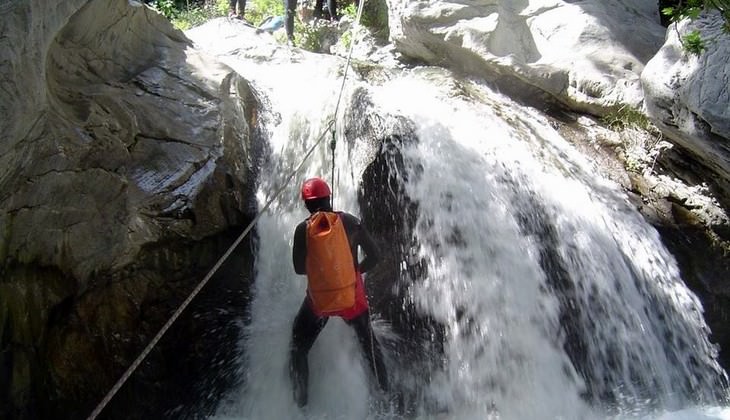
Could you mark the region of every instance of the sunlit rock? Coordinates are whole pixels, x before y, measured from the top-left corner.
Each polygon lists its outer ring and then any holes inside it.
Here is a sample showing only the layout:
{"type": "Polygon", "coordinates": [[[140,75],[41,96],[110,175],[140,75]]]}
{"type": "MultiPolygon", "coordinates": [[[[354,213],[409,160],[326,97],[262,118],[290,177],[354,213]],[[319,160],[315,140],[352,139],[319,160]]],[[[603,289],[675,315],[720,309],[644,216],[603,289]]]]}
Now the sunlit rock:
{"type": "Polygon", "coordinates": [[[390,22],[391,38],[403,55],[429,64],[454,68],[476,76],[494,80],[513,91],[525,91],[532,87],[576,109],[601,114],[614,104],[639,105],[642,99],[639,77],[644,65],[660,47],[664,29],[660,26],[656,2],[647,0],[599,1],[572,2],[557,0],[536,1],[485,0],[476,2],[420,1],[390,2],[390,22]]]}
{"type": "Polygon", "coordinates": [[[723,21],[719,13],[710,13],[693,22],[683,21],[676,28],[673,24],[667,31],[665,44],[658,53],[647,65],[641,77],[646,97],[646,107],[648,114],[657,125],[676,142],[693,153],[707,166],[713,169],[726,181],[730,178],[730,148],[727,143],[730,138],[730,65],[730,35],[722,29],[723,21]],[[687,51],[680,43],[680,37],[695,29],[700,31],[707,50],[698,56],[687,51]]]}

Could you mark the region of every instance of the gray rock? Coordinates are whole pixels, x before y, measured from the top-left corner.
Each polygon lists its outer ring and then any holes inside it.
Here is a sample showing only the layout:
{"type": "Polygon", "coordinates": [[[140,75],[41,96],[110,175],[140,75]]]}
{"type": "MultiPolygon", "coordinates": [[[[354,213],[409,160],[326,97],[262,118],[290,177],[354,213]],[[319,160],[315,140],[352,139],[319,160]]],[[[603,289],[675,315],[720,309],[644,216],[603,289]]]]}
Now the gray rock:
{"type": "MultiPolygon", "coordinates": [[[[119,268],[133,260],[141,245],[164,236],[167,228],[174,227],[178,234],[199,238],[225,228],[229,223],[218,202],[197,199],[221,171],[243,186],[249,181],[249,131],[246,105],[252,105],[255,99],[246,81],[190,47],[183,34],[168,26],[168,22],[146,7],[133,7],[121,0],[109,7],[102,2],[90,2],[73,15],[57,33],[49,33],[43,62],[29,67],[45,70],[32,78],[19,71],[17,79],[6,79],[7,90],[30,92],[34,95],[5,96],[1,108],[14,117],[3,120],[5,135],[2,144],[2,219],[7,229],[2,248],[7,258],[61,267],[83,282],[93,271],[119,268]],[[180,224],[157,218],[192,211],[209,215],[181,230],[180,224]],[[22,114],[29,98],[35,111],[22,114]],[[12,165],[20,159],[28,164],[12,165]]],[[[241,210],[244,206],[240,190],[232,189],[230,198],[241,210]]],[[[19,32],[17,38],[2,38],[16,48],[27,41],[19,32]]]]}
{"type": "Polygon", "coordinates": [[[722,29],[723,21],[719,12],[704,14],[694,22],[684,21],[670,27],[667,31],[665,44],[643,71],[642,78],[646,100],[646,111],[654,123],[675,142],[695,155],[698,159],[724,179],[726,191],[730,191],[726,181],[730,178],[730,150],[727,139],[730,139],[730,64],[730,35],[722,29]],[[708,50],[699,56],[690,53],[681,45],[680,37],[693,30],[699,30],[708,50]]]}
{"type": "Polygon", "coordinates": [[[575,109],[601,115],[616,104],[639,105],[643,97],[639,80],[644,65],[659,48],[664,31],[659,22],[656,2],[647,0],[637,1],[529,1],[485,0],[469,2],[453,2],[441,1],[419,2],[408,1],[390,2],[390,20],[391,38],[402,55],[430,64],[454,68],[472,75],[504,83],[505,77],[520,85],[517,91],[532,87],[575,109]]]}
{"type": "MultiPolygon", "coordinates": [[[[0,397],[8,401],[11,412],[51,393],[61,399],[76,392],[95,394],[110,387],[110,375],[95,375],[94,371],[117,372],[161,324],[154,322],[140,328],[141,317],[167,312],[167,306],[180,301],[179,291],[171,293],[168,281],[178,281],[180,290],[190,290],[189,282],[201,280],[200,270],[211,266],[225,244],[215,238],[251,218],[253,178],[252,161],[255,157],[258,97],[247,81],[221,63],[193,48],[191,42],[165,18],[138,2],[123,0],[67,0],[51,3],[22,0],[1,3],[0,48],[0,132],[0,261],[4,279],[0,286],[0,309],[1,365],[12,367],[13,373],[2,378],[0,397]],[[145,309],[145,302],[151,299],[168,303],[145,309]],[[199,255],[187,254],[197,248],[199,255]]],[[[49,409],[47,397],[36,410],[49,409]]]]}
{"type": "MultiPolygon", "coordinates": [[[[134,0],[62,0],[53,4],[18,0],[0,3],[0,114],[0,228],[0,273],[0,400],[9,402],[9,408],[0,407],[0,417],[15,417],[20,410],[36,407],[38,417],[51,417],[49,407],[73,408],[67,416],[85,417],[88,401],[103,395],[206,271],[226,249],[232,235],[252,214],[252,191],[259,145],[258,118],[277,118],[277,110],[259,110],[259,97],[248,82],[217,59],[246,75],[252,62],[268,63],[261,78],[280,82],[305,67],[317,70],[302,75],[316,89],[342,75],[343,60],[286,47],[238,21],[218,19],[187,34],[218,59],[209,58],[164,19],[134,0]]],[[[578,110],[601,114],[617,103],[640,104],[643,96],[637,75],[662,42],[655,1],[495,1],[462,2],[390,2],[391,31],[398,55],[500,81],[508,80],[524,93],[539,90],[578,110]]],[[[671,227],[678,256],[685,249],[687,270],[706,253],[705,223],[728,226],[723,212],[709,213],[692,188],[669,181],[626,175],[617,157],[604,157],[618,181],[657,202],[641,210],[671,227]],[[687,245],[682,222],[700,231],[687,245]]],[[[206,335],[225,335],[226,317],[216,312],[207,321],[221,322],[220,330],[199,323],[177,341],[161,342],[165,353],[153,353],[155,372],[178,367],[160,355],[202,352],[221,344],[203,345],[206,335]]],[[[251,273],[250,256],[244,252],[237,259],[241,265],[228,278],[240,301],[229,302],[231,318],[244,308],[246,281],[239,278],[240,272],[251,273]]],[[[140,393],[174,393],[175,380],[168,377],[162,390],[155,375],[139,378],[134,387],[140,393]]],[[[707,270],[696,270],[697,281],[726,278],[727,258],[719,254],[707,270]]],[[[376,194],[384,186],[383,161],[368,166],[366,189],[376,194]]],[[[363,63],[354,63],[352,77],[372,82],[388,72],[363,63]]],[[[718,302],[708,310],[726,307],[727,282],[706,288],[718,302]]],[[[359,45],[361,58],[394,54],[373,44],[359,45]]],[[[727,114],[701,113],[712,129],[727,119],[727,114]]],[[[222,349],[215,359],[227,363],[234,353],[222,349]]],[[[727,318],[727,312],[715,310],[714,327],[727,318]]],[[[685,101],[698,104],[707,100],[690,95],[685,101]]],[[[719,342],[727,344],[730,333],[723,331],[719,342]]],[[[377,118],[356,123],[378,125],[377,118]]],[[[418,261],[408,268],[419,274],[418,261]]]]}

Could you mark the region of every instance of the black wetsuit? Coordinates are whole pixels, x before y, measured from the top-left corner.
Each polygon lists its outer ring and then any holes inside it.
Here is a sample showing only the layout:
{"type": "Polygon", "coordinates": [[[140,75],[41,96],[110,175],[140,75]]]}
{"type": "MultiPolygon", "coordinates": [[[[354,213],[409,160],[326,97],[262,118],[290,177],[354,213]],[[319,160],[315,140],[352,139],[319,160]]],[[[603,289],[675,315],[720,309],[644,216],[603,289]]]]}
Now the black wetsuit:
{"type": "MultiPolygon", "coordinates": [[[[300,407],[306,405],[308,397],[308,354],[319,334],[326,324],[329,318],[325,316],[320,317],[311,309],[310,297],[306,296],[293,323],[292,339],[290,353],[290,370],[295,400],[300,407]]],[[[345,319],[346,323],[354,328],[363,352],[367,359],[369,366],[381,389],[385,391],[389,389],[387,376],[380,345],[372,330],[368,308],[351,319],[345,319]]],[[[375,266],[379,259],[377,248],[371,236],[356,217],[348,213],[341,212],[340,216],[346,231],[354,261],[358,261],[358,247],[362,247],[366,257],[356,265],[360,273],[365,272],[375,266]]],[[[307,220],[299,224],[295,230],[292,255],[294,267],[297,274],[306,274],[305,264],[306,258],[306,232],[307,220]]]]}
{"type": "Polygon", "coordinates": [[[246,0],[230,0],[229,3],[229,10],[236,12],[236,4],[238,4],[239,11],[241,16],[243,16],[245,11],[246,4],[246,0]]]}
{"type": "MultiPolygon", "coordinates": [[[[336,15],[336,11],[337,5],[336,0],[327,0],[327,7],[328,11],[327,18],[331,20],[338,20],[338,16],[336,15]]],[[[315,7],[313,13],[313,17],[315,18],[322,19],[326,16],[323,13],[323,8],[325,0],[316,0],[315,7]]]]}

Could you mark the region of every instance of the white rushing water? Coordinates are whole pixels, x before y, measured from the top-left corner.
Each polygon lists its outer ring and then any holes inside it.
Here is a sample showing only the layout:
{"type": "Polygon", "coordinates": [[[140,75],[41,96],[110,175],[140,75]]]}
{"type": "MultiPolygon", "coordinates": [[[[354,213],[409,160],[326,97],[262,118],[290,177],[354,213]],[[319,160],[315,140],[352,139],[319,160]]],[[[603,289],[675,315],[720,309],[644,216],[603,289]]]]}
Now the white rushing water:
{"type": "MultiPolygon", "coordinates": [[[[643,220],[616,186],[598,176],[590,164],[553,130],[543,117],[477,85],[473,87],[484,100],[478,103],[450,94],[449,86],[415,73],[369,89],[373,107],[384,116],[405,116],[414,124],[417,140],[402,150],[408,176],[402,180],[408,196],[419,205],[414,234],[419,242],[418,256],[428,263],[428,277],[407,289],[418,310],[445,326],[444,368],[432,372],[408,418],[500,419],[588,419],[592,418],[691,419],[730,419],[730,409],[717,405],[721,370],[715,361],[697,298],[683,285],[676,262],[663,247],[656,231],[643,220]],[[611,397],[613,403],[602,405],[582,397],[590,393],[611,397]],[[572,344],[579,349],[579,363],[564,349],[572,344]]],[[[287,368],[291,325],[305,292],[305,278],[292,272],[291,244],[294,227],[308,215],[298,197],[301,181],[313,175],[331,179],[327,138],[258,223],[258,248],[250,323],[245,328],[241,345],[242,387],[230,392],[214,419],[360,419],[398,418],[391,407],[378,403],[371,393],[365,366],[352,330],[337,318],[330,321],[310,352],[310,402],[306,416],[293,403],[287,368]]],[[[317,140],[333,113],[341,81],[338,74],[315,68],[247,65],[235,69],[252,80],[277,114],[267,115],[271,145],[260,175],[259,202],[262,207],[317,140]]],[[[338,141],[334,207],[360,215],[356,192],[364,164],[353,157],[345,141],[338,141]]],[[[388,353],[389,370],[394,382],[408,373],[409,361],[388,353]]],[[[391,335],[387,321],[377,321],[376,334],[391,335]]],[[[351,81],[346,90],[350,94],[358,83],[351,81]]]]}

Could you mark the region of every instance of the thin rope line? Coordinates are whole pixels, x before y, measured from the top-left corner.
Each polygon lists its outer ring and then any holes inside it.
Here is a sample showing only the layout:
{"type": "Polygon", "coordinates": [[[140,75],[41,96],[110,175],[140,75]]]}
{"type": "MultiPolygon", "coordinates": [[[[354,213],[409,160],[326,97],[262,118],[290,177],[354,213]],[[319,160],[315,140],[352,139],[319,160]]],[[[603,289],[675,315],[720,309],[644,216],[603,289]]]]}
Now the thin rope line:
{"type": "MultiPolygon", "coordinates": [[[[344,89],[345,84],[349,67],[350,67],[352,53],[354,48],[355,42],[352,42],[348,53],[346,65],[343,76],[343,78],[336,106],[335,113],[335,122],[337,117],[337,111],[339,107],[344,89]]],[[[355,27],[359,25],[362,13],[363,7],[365,0],[360,0],[359,2],[357,14],[356,13],[355,27]]]]}
{"type": "MultiPolygon", "coordinates": [[[[348,72],[351,62],[351,56],[356,42],[352,42],[350,46],[339,95],[335,109],[334,120],[335,124],[336,124],[339,107],[344,90],[348,72]]],[[[374,337],[370,315],[368,310],[368,326],[370,338],[370,348],[372,364],[376,380],[380,386],[379,374],[375,357],[374,341],[374,337]]],[[[355,22],[353,29],[359,26],[364,6],[365,0],[360,0],[358,6],[355,22]]],[[[334,177],[335,169],[335,150],[336,140],[333,138],[332,149],[332,182],[334,187],[335,181],[334,177]]],[[[332,194],[334,197],[334,188],[332,194]]]]}
{"type": "MultiPolygon", "coordinates": [[[[132,364],[91,413],[86,420],[94,420],[101,412],[138,367],[181,314],[240,243],[247,235],[263,214],[283,191],[323,139],[328,130],[336,124],[338,112],[341,101],[355,43],[350,45],[342,82],[335,109],[334,117],[315,143],[309,150],[298,166],[292,171],[284,183],[228,249],[186,299],[132,364]]],[[[356,17],[355,24],[359,25],[365,0],[360,0],[356,17]]],[[[335,149],[333,145],[332,152],[333,169],[335,161],[335,149]]]]}
{"type": "Polygon", "coordinates": [[[374,336],[372,324],[372,320],[370,316],[370,312],[368,310],[368,319],[370,339],[371,354],[373,370],[375,374],[375,378],[378,384],[378,386],[382,388],[378,371],[377,365],[377,361],[375,357],[375,349],[374,336]]]}
{"type": "MultiPolygon", "coordinates": [[[[350,67],[352,54],[356,43],[352,42],[349,49],[340,90],[336,104],[334,115],[335,127],[337,120],[338,112],[347,78],[347,74],[350,67]]],[[[332,149],[332,177],[331,182],[332,186],[331,197],[331,202],[334,206],[334,195],[336,183],[334,176],[335,162],[336,132],[333,132],[333,137],[331,149],[332,149]]],[[[356,27],[359,27],[365,0],[359,0],[358,8],[355,21],[353,27],[353,32],[356,27]]]]}
{"type": "MultiPolygon", "coordinates": [[[[223,255],[208,273],[176,311],[142,352],[97,406],[86,420],[94,420],[100,413],[138,367],[171,326],[207,283],[210,279],[250,231],[260,218],[268,209],[276,198],[281,194],[288,185],[291,180],[301,168],[305,162],[325,137],[326,132],[328,131],[324,130],[321,136],[309,150],[300,163],[290,174],[283,184],[223,255]]],[[[334,122],[329,122],[330,127],[334,122]]]]}
{"type": "MultiPolygon", "coordinates": [[[[331,172],[331,178],[330,183],[332,184],[331,199],[330,203],[334,206],[334,189],[336,184],[335,173],[335,156],[336,140],[335,136],[336,136],[335,130],[333,130],[332,133],[331,149],[332,153],[331,172]]],[[[335,119],[336,117],[337,110],[335,111],[335,119]]]]}

